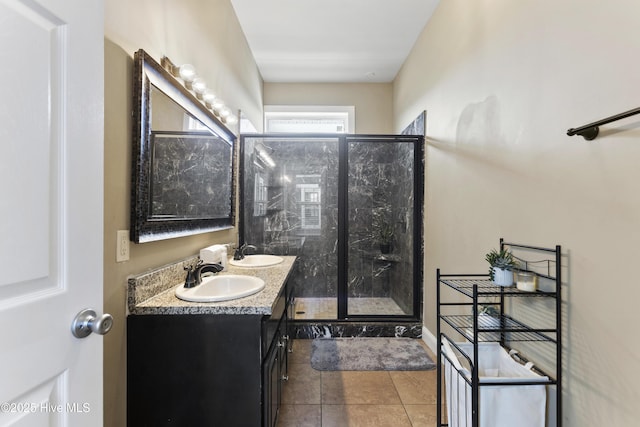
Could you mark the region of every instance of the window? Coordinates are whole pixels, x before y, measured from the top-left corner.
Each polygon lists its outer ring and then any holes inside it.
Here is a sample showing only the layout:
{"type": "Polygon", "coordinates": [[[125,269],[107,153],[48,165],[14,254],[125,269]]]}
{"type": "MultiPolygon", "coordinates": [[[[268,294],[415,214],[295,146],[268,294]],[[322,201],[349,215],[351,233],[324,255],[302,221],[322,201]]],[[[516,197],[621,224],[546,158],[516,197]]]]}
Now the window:
{"type": "Polygon", "coordinates": [[[352,106],[265,106],[265,131],[271,133],[354,133],[355,125],[355,108],[352,106]]]}
{"type": "Polygon", "coordinates": [[[320,215],[320,190],[317,186],[314,188],[301,188],[301,200],[300,204],[301,210],[301,225],[303,229],[320,229],[321,224],[320,215]]]}
{"type": "Polygon", "coordinates": [[[268,200],[267,195],[267,189],[264,177],[260,174],[256,174],[255,178],[254,187],[254,196],[255,200],[254,207],[254,216],[264,216],[266,213],[266,208],[268,200]]]}
{"type": "Polygon", "coordinates": [[[204,125],[201,121],[195,118],[189,114],[185,114],[184,117],[184,125],[186,130],[189,131],[206,131],[210,132],[210,129],[204,125]]]}
{"type": "MultiPolygon", "coordinates": [[[[317,230],[318,233],[321,228],[321,189],[318,183],[304,183],[302,184],[297,184],[296,187],[299,192],[299,201],[298,205],[300,210],[301,228],[303,230],[317,230]]],[[[319,176],[313,176],[314,178],[319,179],[319,176]]],[[[303,176],[299,176],[296,178],[300,178],[303,176]]]]}

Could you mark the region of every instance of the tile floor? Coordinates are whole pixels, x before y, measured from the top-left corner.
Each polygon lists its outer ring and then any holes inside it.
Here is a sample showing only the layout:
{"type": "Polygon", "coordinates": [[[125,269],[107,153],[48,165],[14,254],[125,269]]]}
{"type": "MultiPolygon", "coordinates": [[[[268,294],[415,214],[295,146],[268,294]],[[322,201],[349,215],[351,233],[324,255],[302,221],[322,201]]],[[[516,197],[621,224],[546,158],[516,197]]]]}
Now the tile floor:
{"type": "MultiPolygon", "coordinates": [[[[426,371],[315,371],[310,364],[311,340],[295,340],[289,362],[289,380],[283,387],[282,405],[277,427],[436,427],[436,370],[426,371]]],[[[435,357],[422,341],[421,341],[434,361],[435,357]]]]}
{"type": "MultiPolygon", "coordinates": [[[[295,297],[295,319],[321,319],[325,320],[337,318],[337,298],[295,297]]],[[[365,315],[369,314],[380,315],[407,315],[392,298],[374,298],[362,297],[360,298],[350,298],[348,309],[350,314],[357,315],[365,315]]]]}

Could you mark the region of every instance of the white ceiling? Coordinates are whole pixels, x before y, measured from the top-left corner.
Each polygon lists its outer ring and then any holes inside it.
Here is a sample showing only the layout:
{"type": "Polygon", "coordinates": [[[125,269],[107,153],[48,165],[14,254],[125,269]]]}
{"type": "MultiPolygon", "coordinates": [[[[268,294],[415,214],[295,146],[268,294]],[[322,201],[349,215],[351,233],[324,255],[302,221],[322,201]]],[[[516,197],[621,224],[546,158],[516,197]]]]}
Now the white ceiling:
{"type": "Polygon", "coordinates": [[[265,82],[389,82],[393,80],[408,55],[418,36],[431,16],[439,0],[231,0],[252,52],[265,82]]]}

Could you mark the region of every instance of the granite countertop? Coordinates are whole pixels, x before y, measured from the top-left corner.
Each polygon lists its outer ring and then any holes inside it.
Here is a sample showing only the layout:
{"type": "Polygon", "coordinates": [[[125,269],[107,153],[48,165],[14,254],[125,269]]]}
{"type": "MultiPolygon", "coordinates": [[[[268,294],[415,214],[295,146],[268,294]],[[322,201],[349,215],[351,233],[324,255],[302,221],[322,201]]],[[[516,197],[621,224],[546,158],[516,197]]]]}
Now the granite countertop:
{"type": "Polygon", "coordinates": [[[233,300],[217,302],[190,302],[179,299],[175,296],[175,287],[183,285],[184,277],[176,279],[176,271],[182,270],[181,264],[168,279],[157,270],[128,280],[128,315],[160,314],[165,315],[198,314],[246,314],[268,315],[272,314],[272,306],[286,281],[293,267],[296,256],[282,256],[283,262],[274,266],[258,268],[251,268],[235,267],[229,264],[225,270],[217,275],[245,275],[259,277],[265,281],[265,288],[256,294],[233,300]]]}

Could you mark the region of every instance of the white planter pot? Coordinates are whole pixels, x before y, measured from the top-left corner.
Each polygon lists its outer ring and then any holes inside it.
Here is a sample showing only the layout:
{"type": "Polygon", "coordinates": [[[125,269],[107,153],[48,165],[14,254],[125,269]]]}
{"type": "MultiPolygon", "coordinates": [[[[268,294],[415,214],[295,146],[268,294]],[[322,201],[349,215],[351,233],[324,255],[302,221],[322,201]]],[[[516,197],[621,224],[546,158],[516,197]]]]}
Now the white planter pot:
{"type": "Polygon", "coordinates": [[[514,276],[512,271],[492,267],[494,277],[493,282],[497,285],[507,287],[513,285],[514,281],[514,276]]]}

